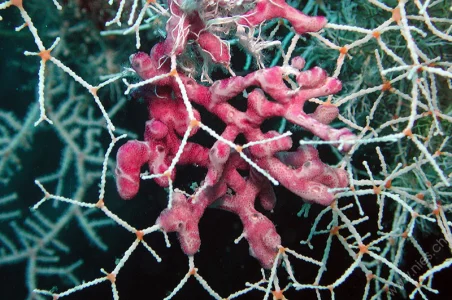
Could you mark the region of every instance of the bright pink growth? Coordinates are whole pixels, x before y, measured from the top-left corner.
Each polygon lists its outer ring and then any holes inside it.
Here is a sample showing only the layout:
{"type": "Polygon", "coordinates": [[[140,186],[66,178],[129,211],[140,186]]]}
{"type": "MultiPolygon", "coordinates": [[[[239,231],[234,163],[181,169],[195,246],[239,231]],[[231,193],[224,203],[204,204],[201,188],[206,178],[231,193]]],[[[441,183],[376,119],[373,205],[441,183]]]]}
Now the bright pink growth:
{"type": "Polygon", "coordinates": [[[255,7],[244,15],[240,24],[245,25],[254,26],[258,25],[267,20],[278,18],[283,18],[289,20],[297,34],[304,34],[308,32],[315,32],[320,30],[326,25],[327,21],[325,17],[310,17],[302,13],[289,5],[283,0],[258,0],[255,7]]]}
{"type": "MultiPolygon", "coordinates": [[[[290,66],[261,69],[244,76],[237,76],[215,81],[209,86],[202,85],[184,73],[184,69],[178,69],[178,75],[184,86],[189,101],[203,107],[226,125],[221,137],[234,142],[239,135],[243,135],[247,141],[258,141],[280,136],[276,131],[262,132],[261,125],[268,118],[281,117],[311,132],[316,136],[327,141],[346,140],[356,137],[347,129],[334,129],[328,125],[338,116],[338,108],[330,104],[320,105],[311,115],[303,111],[304,104],[309,99],[334,94],[341,90],[341,84],[339,80],[327,76],[326,72],[318,67],[303,72],[304,60],[300,57],[294,57],[290,66]],[[249,91],[246,111],[242,112],[227,102],[245,91],[249,91]],[[288,87],[284,80],[288,73],[293,74],[299,88],[295,90],[288,87]]],[[[270,181],[247,164],[236,151],[218,140],[210,149],[193,142],[186,144],[176,165],[197,165],[208,169],[203,184],[208,187],[199,192],[195,199],[177,192],[173,193],[172,206],[162,212],[156,222],[165,232],[177,232],[182,249],[188,255],[194,255],[201,245],[198,224],[207,207],[213,205],[237,214],[242,220],[244,235],[250,246],[250,253],[257,258],[264,268],[271,268],[282,240],[271,221],[255,209],[255,199],[259,199],[263,208],[271,211],[277,201],[270,181]],[[243,171],[248,172],[248,177],[242,177],[243,171]]],[[[147,122],[143,141],[130,141],[121,147],[117,155],[117,184],[120,195],[125,199],[134,198],[139,188],[141,166],[147,163],[150,174],[161,174],[167,171],[180,147],[182,138],[191,122],[182,98],[183,92],[173,75],[135,91],[134,96],[143,98],[148,102],[149,118],[147,122]]],[[[317,150],[311,146],[303,146],[292,152],[292,139],[286,136],[271,142],[252,146],[241,151],[282,185],[308,202],[330,205],[335,196],[327,189],[345,187],[349,184],[346,171],[328,166],[320,160],[317,150]]],[[[168,1],[172,15],[167,24],[168,36],[166,40],[155,45],[149,55],[139,52],[131,57],[131,66],[143,80],[171,72],[168,56],[182,54],[189,40],[195,40],[215,63],[229,64],[230,56],[228,47],[220,38],[207,30],[199,10],[184,10],[179,0],[168,1]]],[[[255,26],[271,18],[282,17],[288,19],[299,34],[321,29],[327,21],[321,17],[308,17],[280,0],[259,0],[253,9],[241,16],[240,24],[255,26]]],[[[169,186],[169,178],[175,180],[176,174],[175,168],[171,173],[154,180],[163,187],[169,186]]],[[[227,5],[228,1],[218,1],[220,8],[227,5]]],[[[202,121],[198,111],[194,111],[195,119],[202,121]]],[[[190,133],[192,137],[199,128],[193,128],[190,133]]],[[[350,146],[344,145],[343,150],[348,151],[350,146]]]]}

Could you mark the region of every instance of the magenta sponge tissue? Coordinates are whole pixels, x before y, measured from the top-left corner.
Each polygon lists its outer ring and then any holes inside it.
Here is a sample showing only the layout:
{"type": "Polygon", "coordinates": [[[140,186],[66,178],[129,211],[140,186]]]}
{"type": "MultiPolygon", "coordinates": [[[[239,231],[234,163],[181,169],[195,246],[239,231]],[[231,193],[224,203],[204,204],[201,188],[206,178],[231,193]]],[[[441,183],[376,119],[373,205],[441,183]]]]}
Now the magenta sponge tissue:
{"type": "MultiPolygon", "coordinates": [[[[167,38],[153,47],[149,54],[138,52],[130,58],[131,66],[143,80],[166,74],[171,74],[137,89],[133,93],[147,101],[149,117],[145,127],[144,141],[130,141],[121,147],[117,154],[116,182],[121,198],[130,199],[137,194],[140,183],[140,168],[147,163],[149,174],[166,174],[153,179],[161,186],[166,187],[176,178],[176,168],[169,169],[175,157],[180,154],[176,165],[196,165],[207,169],[206,176],[194,198],[175,191],[171,194],[170,205],[160,215],[156,223],[164,232],[177,232],[181,247],[186,255],[194,255],[201,247],[198,224],[206,209],[212,204],[238,215],[243,225],[243,235],[249,243],[251,255],[258,259],[263,268],[272,268],[281,240],[272,221],[255,209],[255,200],[259,199],[264,209],[273,210],[276,200],[271,182],[243,159],[242,153],[282,185],[306,201],[328,206],[334,199],[334,194],[328,189],[348,187],[348,177],[344,170],[328,166],[322,162],[316,149],[311,146],[302,146],[291,152],[293,143],[291,138],[274,131],[262,132],[261,125],[267,118],[282,117],[327,141],[339,141],[355,138],[350,129],[334,129],[328,125],[339,115],[337,107],[328,103],[321,105],[312,113],[304,113],[303,106],[309,99],[335,94],[342,89],[339,79],[329,77],[323,69],[316,67],[303,72],[304,60],[300,57],[293,58],[290,65],[260,69],[243,76],[236,76],[214,81],[207,85],[198,82],[186,74],[183,69],[172,69],[170,57],[181,55],[189,41],[194,42],[211,58],[212,62],[229,68],[231,55],[226,43],[209,31],[197,10],[183,16],[182,7],[169,3],[173,14],[166,26],[167,38]],[[194,108],[192,120],[188,114],[184,97],[190,102],[202,106],[226,125],[220,137],[233,142],[240,133],[250,142],[269,140],[244,149],[234,148],[219,139],[210,149],[191,141],[182,144],[182,138],[187,131],[191,137],[199,130],[198,122],[202,122],[202,116],[194,108]],[[246,111],[240,111],[227,101],[248,90],[246,111]],[[299,88],[293,91],[283,82],[288,71],[295,78],[299,88]],[[243,177],[239,171],[249,171],[249,176],[243,177]],[[177,153],[182,145],[183,153],[177,153]]],[[[279,0],[268,1],[260,0],[253,9],[240,16],[239,26],[253,26],[274,18],[286,18],[298,34],[320,30],[326,23],[325,17],[309,17],[279,0]]],[[[346,143],[341,150],[348,151],[349,147],[346,143]]],[[[220,0],[219,5],[228,5],[220,0]]]]}

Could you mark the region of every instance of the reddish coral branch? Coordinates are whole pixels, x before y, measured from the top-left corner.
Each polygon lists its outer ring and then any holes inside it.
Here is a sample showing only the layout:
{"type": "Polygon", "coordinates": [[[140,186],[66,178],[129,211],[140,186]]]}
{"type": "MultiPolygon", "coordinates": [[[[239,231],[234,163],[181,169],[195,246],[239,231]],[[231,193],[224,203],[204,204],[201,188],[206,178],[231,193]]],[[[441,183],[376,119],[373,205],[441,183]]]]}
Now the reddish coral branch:
{"type": "MultiPolygon", "coordinates": [[[[267,118],[282,117],[300,126],[326,141],[339,141],[356,137],[347,129],[335,129],[327,125],[338,116],[338,108],[330,104],[320,105],[313,114],[304,113],[303,109],[305,102],[312,98],[331,95],[341,90],[341,84],[339,80],[327,76],[326,72],[318,67],[303,72],[304,61],[299,57],[295,57],[290,66],[268,68],[252,72],[245,76],[235,76],[214,82],[209,86],[201,85],[178,69],[178,76],[186,90],[188,100],[202,106],[221,120],[226,126],[221,135],[225,140],[234,141],[240,133],[250,142],[279,137],[279,133],[272,131],[263,133],[260,126],[267,118]],[[240,111],[228,102],[249,88],[246,112],[240,111]],[[288,73],[293,75],[299,88],[294,91],[283,82],[288,73]]],[[[254,170],[242,159],[237,151],[219,140],[209,149],[189,141],[176,165],[193,164],[207,168],[207,173],[203,183],[204,189],[196,194],[196,199],[177,192],[172,194],[172,205],[161,213],[156,223],[166,232],[177,232],[184,254],[194,255],[201,245],[198,224],[207,207],[214,205],[239,215],[244,227],[244,237],[248,240],[252,255],[258,259],[264,268],[270,268],[273,264],[281,240],[270,220],[255,209],[254,202],[257,197],[265,209],[272,210],[277,200],[269,180],[254,170]],[[250,172],[248,177],[240,176],[239,170],[250,172]]],[[[181,87],[174,76],[170,76],[139,89],[133,94],[148,101],[149,120],[146,124],[144,142],[130,141],[119,149],[117,157],[118,163],[116,171],[118,189],[122,198],[131,199],[138,193],[141,166],[148,163],[150,174],[162,174],[166,172],[181,145],[181,139],[191,122],[183,101],[181,87]]],[[[250,147],[242,151],[253,161],[284,186],[307,201],[327,205],[333,201],[334,196],[328,189],[348,186],[347,175],[344,170],[331,167],[323,163],[314,147],[304,146],[291,153],[292,143],[291,137],[285,136],[278,139],[250,147]]],[[[229,50],[221,39],[208,31],[201,17],[195,9],[188,14],[177,1],[168,1],[172,15],[167,24],[168,37],[164,41],[155,45],[149,55],[139,52],[131,57],[131,66],[143,80],[171,72],[168,56],[182,54],[189,40],[195,40],[204,51],[208,52],[215,63],[229,64],[230,57],[229,50]]],[[[251,10],[239,18],[242,24],[254,26],[272,18],[281,17],[288,19],[298,33],[320,30],[326,22],[324,18],[306,16],[280,0],[262,0],[251,10]]],[[[168,186],[170,179],[174,180],[177,172],[173,168],[172,173],[155,179],[160,186],[168,186]]],[[[194,110],[195,119],[201,121],[200,113],[194,110]]],[[[196,133],[197,128],[190,131],[190,137],[196,133]]],[[[220,0],[219,5],[227,5],[220,0]]]]}

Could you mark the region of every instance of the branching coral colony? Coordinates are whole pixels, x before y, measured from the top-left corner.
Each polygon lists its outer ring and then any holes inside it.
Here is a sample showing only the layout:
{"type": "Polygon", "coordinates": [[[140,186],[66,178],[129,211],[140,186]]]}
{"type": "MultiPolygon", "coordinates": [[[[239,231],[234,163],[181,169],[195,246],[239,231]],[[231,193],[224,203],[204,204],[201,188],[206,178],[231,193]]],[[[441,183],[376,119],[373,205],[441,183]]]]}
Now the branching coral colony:
{"type": "MultiPolygon", "coordinates": [[[[0,232],[0,267],[27,262],[26,281],[29,299],[48,296],[59,299],[104,282],[110,283],[113,299],[120,299],[116,279],[139,245],[143,245],[158,262],[165,263],[145,239],[153,232],[162,232],[168,245],[167,233],[176,232],[182,250],[188,257],[188,271],[165,299],[184,295],[183,288],[193,276],[206,292],[206,298],[223,299],[246,298],[280,299],[304,297],[333,298],[348,281],[358,277],[363,288],[357,299],[377,299],[403,296],[427,298],[440,292],[435,286],[434,276],[440,276],[452,265],[451,202],[451,113],[450,97],[452,63],[447,61],[452,49],[450,6],[446,1],[313,1],[253,0],[80,1],[76,3],[99,18],[109,17],[103,36],[135,34],[137,50],[141,47],[141,37],[151,33],[165,37],[151,47],[150,53],[138,52],[130,56],[130,68],[108,77],[98,85],[91,84],[57,58],[62,51],[60,37],[47,49],[27,10],[28,1],[13,0],[0,3],[0,9],[16,7],[25,23],[16,30],[29,30],[39,51],[24,53],[40,58],[37,100],[24,120],[18,121],[12,113],[1,111],[0,178],[6,187],[17,171],[14,167],[24,143],[32,139],[44,121],[51,124],[64,144],[59,170],[35,180],[45,197],[33,206],[34,215],[23,219],[16,192],[0,198],[0,221],[8,221],[13,230],[0,232]],[[239,217],[244,231],[237,240],[246,239],[251,254],[262,266],[262,279],[222,296],[195,265],[195,257],[202,251],[199,223],[208,207],[223,209],[239,217]],[[117,190],[123,199],[133,199],[150,178],[168,191],[167,206],[149,228],[137,229],[107,207],[105,193],[114,167],[111,157],[119,140],[126,138],[125,131],[114,127],[114,116],[127,105],[123,100],[108,108],[97,92],[108,85],[118,88],[121,77],[126,86],[125,94],[147,101],[149,121],[145,124],[144,141],[130,140],[117,149],[115,175],[117,190]],[[76,220],[93,244],[103,250],[108,248],[97,233],[99,226],[115,223],[135,236],[134,242],[116,262],[114,269],[93,280],[80,282],[76,275],[80,260],[67,267],[57,267],[58,261],[71,247],[60,240],[63,229],[71,220],[76,220]],[[311,223],[298,219],[300,227],[311,227],[298,249],[287,248],[272,219],[276,198],[273,186],[282,186],[300,198],[300,215],[308,215],[310,205],[320,208],[311,223]],[[208,170],[191,192],[176,188],[176,168],[183,165],[195,166],[208,170]],[[39,278],[50,275],[59,276],[76,286],[60,292],[40,289],[39,278]],[[57,218],[47,216],[39,210],[51,200],[69,203],[69,208],[57,218]],[[64,197],[64,179],[71,174],[77,178],[78,187],[72,195],[64,197]],[[79,104],[74,84],[81,85],[92,99],[87,108],[79,104]],[[427,228],[437,231],[436,242],[424,245],[418,235],[427,228]],[[334,253],[340,252],[349,257],[350,265],[337,272],[334,253]],[[97,203],[86,198],[88,187],[101,181],[97,203]],[[202,131],[216,140],[210,147],[201,144],[198,137],[202,131]],[[322,161],[323,152],[333,154],[337,162],[333,167],[322,161]],[[421,264],[404,262],[407,251],[415,252],[421,264]],[[106,149],[97,140],[106,129],[111,141],[106,149]],[[279,130],[265,131],[264,120],[278,123],[279,130]],[[93,211],[102,211],[107,218],[99,221],[92,218],[93,211]],[[207,121],[213,117],[224,126],[219,130],[207,121]],[[64,78],[62,91],[54,87],[59,78],[64,78]],[[308,265],[314,278],[302,277],[308,265]],[[320,64],[332,71],[331,78],[323,68],[310,66],[320,64]],[[235,62],[241,55],[247,59],[243,66],[235,62]],[[65,101],[54,99],[68,90],[65,101]],[[243,109],[233,100],[238,98],[247,106],[243,109]],[[49,186],[56,187],[56,193],[48,192],[49,186]],[[320,12],[327,16],[308,16],[320,12]]],[[[67,9],[54,0],[39,5],[67,9]]],[[[109,52],[98,61],[108,61],[109,52]]]]}

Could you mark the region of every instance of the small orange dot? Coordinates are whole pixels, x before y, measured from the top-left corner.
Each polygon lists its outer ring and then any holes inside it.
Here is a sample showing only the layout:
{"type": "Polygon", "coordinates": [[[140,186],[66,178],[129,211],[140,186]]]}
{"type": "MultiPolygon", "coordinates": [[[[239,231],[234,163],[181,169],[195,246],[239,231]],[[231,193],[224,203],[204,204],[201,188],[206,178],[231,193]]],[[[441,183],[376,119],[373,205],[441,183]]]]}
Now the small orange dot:
{"type": "Polygon", "coordinates": [[[382,87],[382,91],[390,91],[392,87],[391,83],[388,81],[387,81],[383,83],[382,87]]]}
{"type": "Polygon", "coordinates": [[[195,120],[191,120],[190,123],[190,127],[194,128],[199,126],[200,124],[200,122],[198,120],[194,119],[195,120]]]}
{"type": "Polygon", "coordinates": [[[189,273],[190,276],[195,275],[197,273],[195,268],[194,268],[190,270],[189,273]]]}
{"type": "Polygon", "coordinates": [[[23,7],[23,0],[11,0],[11,5],[18,7],[18,8],[23,7]]]}
{"type": "Polygon", "coordinates": [[[419,193],[415,195],[415,197],[421,200],[424,200],[424,194],[423,193],[419,193]]]}
{"type": "Polygon", "coordinates": [[[337,235],[339,231],[339,227],[338,226],[334,226],[330,231],[330,234],[333,235],[337,235]]]}
{"type": "Polygon", "coordinates": [[[406,128],[408,129],[403,130],[403,132],[406,136],[411,137],[413,136],[413,134],[411,130],[412,129],[406,128]]]}
{"type": "Polygon", "coordinates": [[[374,38],[378,39],[378,37],[379,39],[381,35],[380,32],[376,31],[375,30],[372,34],[374,38]]]}
{"type": "Polygon", "coordinates": [[[392,184],[392,180],[388,180],[385,184],[385,188],[388,189],[390,188],[392,184]]]}
{"type": "Polygon", "coordinates": [[[359,248],[361,254],[362,253],[368,253],[368,247],[365,245],[364,244],[360,244],[358,248],[359,248]]]}
{"type": "Polygon", "coordinates": [[[116,279],[116,275],[111,273],[107,275],[107,279],[112,283],[115,283],[116,279]]]}
{"type": "Polygon", "coordinates": [[[97,95],[98,88],[96,87],[91,87],[89,90],[89,92],[93,95],[97,95]]]}
{"type": "Polygon", "coordinates": [[[104,206],[104,200],[103,199],[99,199],[95,206],[98,208],[103,208],[104,206]]]}
{"type": "Polygon", "coordinates": [[[144,235],[143,231],[139,230],[140,231],[136,231],[135,233],[137,237],[137,239],[141,241],[142,240],[143,240],[144,235]]]}
{"type": "Polygon", "coordinates": [[[274,300],[282,300],[286,299],[283,294],[284,293],[280,290],[276,291],[272,291],[273,297],[274,300]]]}
{"type": "Polygon", "coordinates": [[[50,51],[51,50],[44,50],[42,51],[38,54],[41,58],[42,60],[46,61],[50,59],[51,58],[50,51]]]}
{"type": "Polygon", "coordinates": [[[374,194],[379,195],[381,192],[381,188],[379,187],[375,187],[377,186],[373,187],[374,194]]]}
{"type": "Polygon", "coordinates": [[[342,55],[343,55],[347,54],[348,50],[346,46],[344,46],[340,48],[339,51],[342,55]]]}
{"type": "Polygon", "coordinates": [[[401,20],[400,8],[398,7],[397,7],[392,11],[392,16],[393,20],[397,22],[398,24],[401,20]]]}

